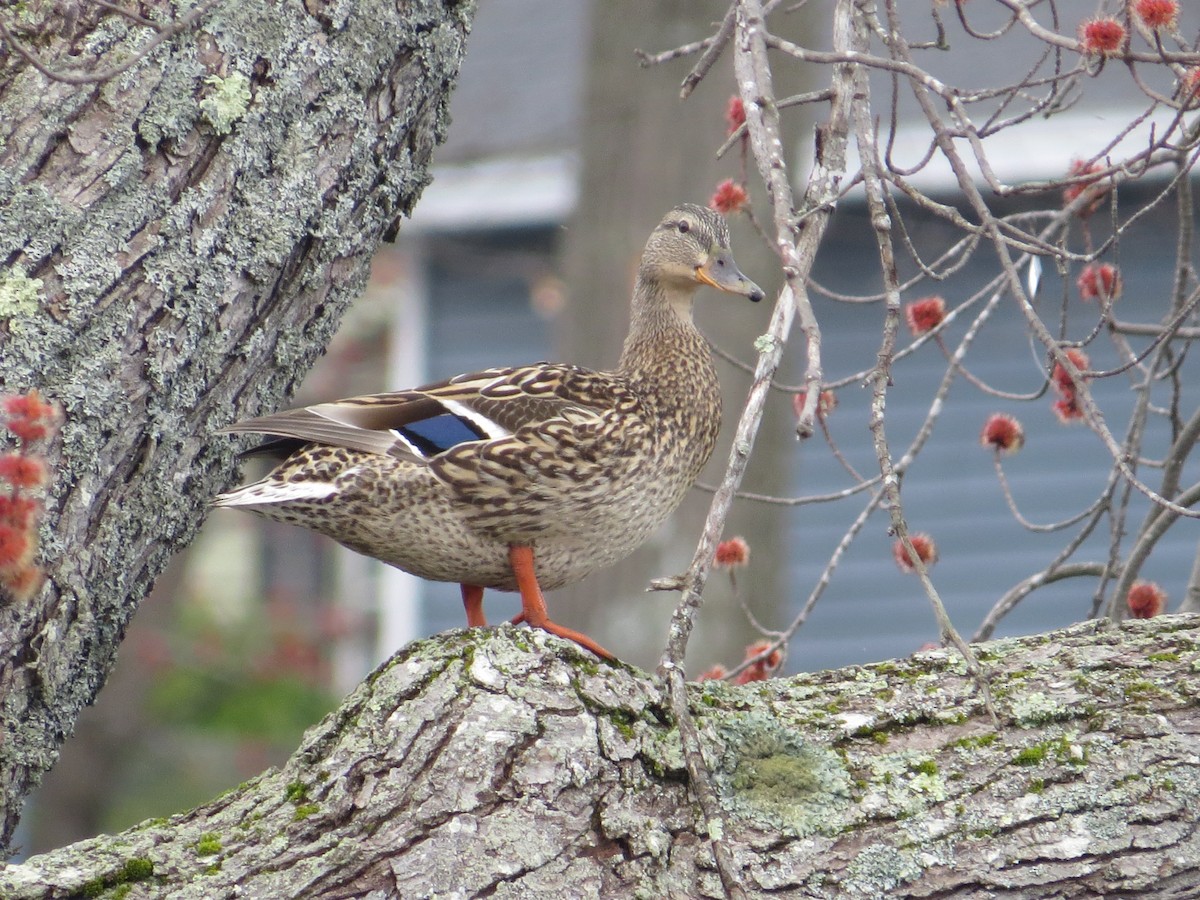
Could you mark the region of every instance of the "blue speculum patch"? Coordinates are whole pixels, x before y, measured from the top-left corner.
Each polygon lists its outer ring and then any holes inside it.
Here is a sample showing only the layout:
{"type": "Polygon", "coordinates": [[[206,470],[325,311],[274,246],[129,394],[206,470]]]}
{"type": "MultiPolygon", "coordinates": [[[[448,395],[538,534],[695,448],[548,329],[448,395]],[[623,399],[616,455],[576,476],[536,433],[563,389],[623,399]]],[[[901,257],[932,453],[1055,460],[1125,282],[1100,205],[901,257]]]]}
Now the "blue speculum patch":
{"type": "Polygon", "coordinates": [[[451,413],[444,413],[403,426],[397,430],[423,454],[429,456],[442,452],[461,443],[480,440],[487,437],[474,424],[451,413]]]}

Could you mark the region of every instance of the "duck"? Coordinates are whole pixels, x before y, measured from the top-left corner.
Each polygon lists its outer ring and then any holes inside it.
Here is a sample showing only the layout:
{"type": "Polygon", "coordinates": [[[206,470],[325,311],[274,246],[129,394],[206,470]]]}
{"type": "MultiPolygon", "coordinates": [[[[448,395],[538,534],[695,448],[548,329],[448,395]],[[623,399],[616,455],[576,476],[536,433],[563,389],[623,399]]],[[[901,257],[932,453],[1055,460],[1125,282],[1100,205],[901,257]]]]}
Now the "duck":
{"type": "Polygon", "coordinates": [[[693,322],[693,299],[701,286],[760,302],[764,292],[740,271],[732,255],[726,219],[707,207],[683,203],[666,214],[650,234],[638,265],[632,297],[630,326],[617,367],[607,372],[554,362],[485,369],[408,390],[353,397],[244,419],[221,430],[230,435],[256,434],[265,442],[245,455],[266,455],[276,464],[265,477],[216,496],[214,506],[240,509],[319,532],[349,548],[427,580],[459,583],[468,627],[487,626],[482,600],[486,589],[520,593],[521,611],[513,620],[567,639],[608,660],[615,657],[590,637],[550,620],[543,592],[568,585],[627,556],[650,536],[680,503],[715,449],[721,414],[721,395],[710,345],[693,322]]]}

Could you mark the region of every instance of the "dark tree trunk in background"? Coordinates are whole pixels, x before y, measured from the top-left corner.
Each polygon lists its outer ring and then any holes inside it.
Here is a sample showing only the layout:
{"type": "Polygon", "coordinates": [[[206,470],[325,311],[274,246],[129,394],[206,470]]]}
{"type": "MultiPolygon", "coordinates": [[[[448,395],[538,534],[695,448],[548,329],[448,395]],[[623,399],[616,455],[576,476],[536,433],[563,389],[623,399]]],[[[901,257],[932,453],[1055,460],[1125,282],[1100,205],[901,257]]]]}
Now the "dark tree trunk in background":
{"type": "MultiPolygon", "coordinates": [[[[558,318],[558,356],[592,367],[611,367],[617,359],[629,322],[628,302],[637,260],[649,231],[679,201],[705,204],[723,179],[743,180],[738,148],[719,161],[714,154],[726,137],[725,105],[735,92],[730,53],[724,56],[688,99],[680,100],[680,84],[697,58],[691,57],[651,69],[639,67],[634,50],[654,52],[707,36],[726,11],[723,3],[667,0],[650,4],[596,4],[591,22],[582,132],[582,174],[579,203],[563,247],[569,311],[558,318]]],[[[695,489],[657,536],[625,562],[555,594],[555,608],[573,607],[563,618],[620,650],[623,658],[651,666],[665,643],[668,617],[677,595],[644,593],[651,578],[678,573],[689,565],[712,494],[695,489]]],[[[753,567],[743,581],[753,585],[752,605],[764,622],[778,624],[786,602],[784,572],[788,559],[780,508],[739,503],[728,520],[726,536],[745,535],[752,548],[753,567]]],[[[744,646],[756,637],[723,578],[712,578],[689,657],[690,668],[698,670],[714,662],[739,663],[744,646]]],[[[721,347],[752,364],[754,338],[766,331],[771,304],[753,305],[740,298],[702,290],[696,305],[699,326],[721,347]]],[[[779,259],[741,215],[730,216],[734,254],[741,268],[773,297],[781,283],[779,259]]],[[[701,480],[715,485],[728,460],[730,438],[750,383],[750,376],[718,360],[725,402],[721,442],[701,480]]],[[[788,481],[787,442],[763,440],[757,445],[745,487],[762,493],[785,495],[788,481]]],[[[765,428],[792,432],[790,405],[782,395],[775,400],[765,428]]],[[[779,97],[802,88],[794,82],[799,66],[777,72],[779,97]]],[[[803,115],[786,119],[791,140],[803,129],[803,115]]],[[[804,26],[804,15],[793,15],[786,21],[798,30],[804,26]]]]}
{"type": "MultiPolygon", "coordinates": [[[[81,709],[103,684],[126,625],[170,555],[188,542],[203,518],[210,497],[233,479],[231,442],[213,433],[236,417],[276,407],[297,384],[364,283],[374,249],[415,203],[426,182],[433,148],[444,136],[446,107],[475,5],[451,0],[216,4],[195,25],[160,44],[127,71],[95,84],[74,85],[47,78],[0,41],[0,279],[40,279],[36,311],[0,308],[0,391],[38,389],[65,408],[65,428],[50,453],[51,482],[42,532],[42,558],[50,580],[35,600],[0,609],[0,694],[4,709],[0,767],[0,845],[10,839],[24,797],[50,766],[81,709]]],[[[4,9],[4,22],[54,70],[99,71],[134,58],[155,32],[93,5],[34,3],[4,9]]],[[[171,22],[177,6],[158,0],[137,7],[152,20],[171,22]]]]}
{"type": "MultiPolygon", "coordinates": [[[[897,661],[735,687],[715,682],[692,687],[691,704],[719,797],[722,834],[747,897],[958,898],[1134,897],[1161,900],[1192,896],[1200,875],[1197,649],[1200,629],[1194,617],[1164,617],[1114,628],[1092,622],[1050,634],[977,646],[997,699],[998,728],[985,715],[979,689],[954,653],[940,650],[897,661]]],[[[198,809],[85,841],[0,870],[0,895],[10,900],[52,900],[128,888],[130,898],[238,897],[245,899],[404,897],[724,897],[661,689],[636,669],[605,664],[556,638],[509,627],[446,634],[405,647],[308,733],[293,759],[198,809]]]]}

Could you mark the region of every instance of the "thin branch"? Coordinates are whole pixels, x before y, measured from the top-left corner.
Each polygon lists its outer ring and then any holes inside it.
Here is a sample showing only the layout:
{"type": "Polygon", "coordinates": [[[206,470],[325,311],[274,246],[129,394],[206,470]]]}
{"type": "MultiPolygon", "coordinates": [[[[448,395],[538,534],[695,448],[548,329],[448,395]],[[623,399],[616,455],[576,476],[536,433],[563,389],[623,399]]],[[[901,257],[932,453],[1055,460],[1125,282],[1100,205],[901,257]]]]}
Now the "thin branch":
{"type": "Polygon", "coordinates": [[[1094,514],[1102,505],[1103,498],[1099,498],[1087,508],[1065,520],[1041,525],[1029,521],[1021,513],[1011,492],[1001,461],[1001,454],[998,449],[994,455],[994,463],[997,476],[1007,505],[1014,518],[1023,528],[1036,533],[1049,533],[1067,528],[1094,514]]]}
{"type": "Polygon", "coordinates": [[[1096,577],[1107,573],[1107,565],[1096,562],[1084,562],[1051,567],[1028,577],[1012,588],[992,607],[971,639],[973,643],[990,640],[999,622],[1029,594],[1041,587],[1058,581],[1076,577],[1096,577]]]}
{"type": "MultiPolygon", "coordinates": [[[[873,129],[866,103],[854,107],[859,156],[862,161],[867,200],[879,252],[887,296],[887,310],[876,370],[871,377],[872,399],[869,424],[882,477],[882,492],[888,503],[893,532],[902,543],[911,560],[932,607],[942,640],[956,648],[982,692],[985,707],[994,724],[997,720],[989,684],[975,654],[954,627],[924,564],[913,548],[902,508],[898,467],[893,464],[886,434],[884,415],[887,388],[891,380],[890,370],[898,326],[900,305],[887,209],[882,199],[883,187],[878,175],[879,163],[873,129]]],[[[857,80],[857,91],[865,97],[869,89],[864,72],[857,80]]]]}
{"type": "Polygon", "coordinates": [[[37,55],[18,40],[0,17],[0,37],[31,66],[51,80],[74,85],[94,84],[108,81],[130,69],[147,58],[159,45],[190,28],[220,0],[203,0],[173,24],[165,27],[152,24],[148,26],[156,30],[154,36],[123,62],[110,68],[94,72],[79,70],[56,70],[43,63],[37,55]]]}

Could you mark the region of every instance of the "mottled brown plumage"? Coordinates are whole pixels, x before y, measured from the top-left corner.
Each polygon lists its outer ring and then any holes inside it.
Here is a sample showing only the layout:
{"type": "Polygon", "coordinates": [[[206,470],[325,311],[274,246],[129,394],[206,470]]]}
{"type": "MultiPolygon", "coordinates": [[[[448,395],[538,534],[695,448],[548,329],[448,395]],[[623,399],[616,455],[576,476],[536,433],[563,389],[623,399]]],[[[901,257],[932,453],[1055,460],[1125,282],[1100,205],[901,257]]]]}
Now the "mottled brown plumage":
{"type": "Polygon", "coordinates": [[[694,291],[703,283],[758,301],[763,293],[739,272],[729,251],[725,221],[710,209],[684,204],[669,213],[650,236],[638,270],[630,329],[617,370],[605,373],[551,362],[485,370],[409,391],[359,397],[245,420],[226,430],[278,437],[264,448],[285,458],[266,478],[217,497],[216,505],[238,507],[325,533],[346,546],[424,578],[461,583],[470,625],[484,624],[481,589],[522,590],[523,612],[518,618],[609,655],[584,636],[548,621],[538,585],[549,590],[574,582],[630,553],[677,507],[711,454],[720,425],[720,392],[710,350],[691,320],[694,291]]]}

